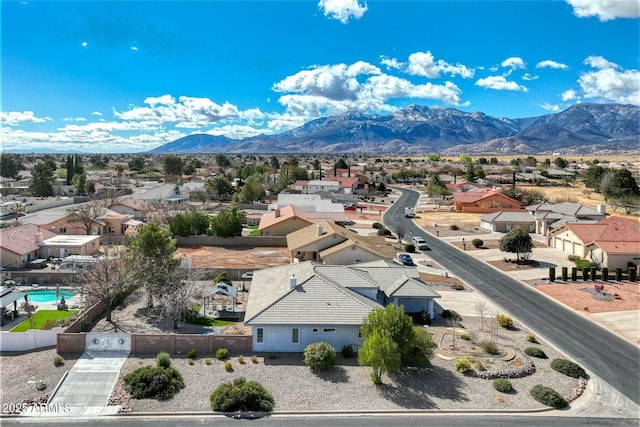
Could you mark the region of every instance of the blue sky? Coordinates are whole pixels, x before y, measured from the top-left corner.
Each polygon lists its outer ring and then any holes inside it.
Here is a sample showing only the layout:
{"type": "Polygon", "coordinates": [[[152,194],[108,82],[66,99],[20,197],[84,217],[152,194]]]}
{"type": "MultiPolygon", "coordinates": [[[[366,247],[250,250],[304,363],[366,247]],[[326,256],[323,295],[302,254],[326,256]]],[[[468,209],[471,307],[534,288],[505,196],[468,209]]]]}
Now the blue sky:
{"type": "Polygon", "coordinates": [[[384,115],[412,104],[481,112],[498,117],[530,117],[561,111],[578,102],[640,104],[640,0],[442,1],[383,1],[341,0],[287,1],[61,1],[1,1],[0,134],[3,149],[31,149],[52,148],[98,152],[140,152],[194,133],[209,133],[238,139],[263,133],[276,134],[316,118],[356,110],[384,115]]]}

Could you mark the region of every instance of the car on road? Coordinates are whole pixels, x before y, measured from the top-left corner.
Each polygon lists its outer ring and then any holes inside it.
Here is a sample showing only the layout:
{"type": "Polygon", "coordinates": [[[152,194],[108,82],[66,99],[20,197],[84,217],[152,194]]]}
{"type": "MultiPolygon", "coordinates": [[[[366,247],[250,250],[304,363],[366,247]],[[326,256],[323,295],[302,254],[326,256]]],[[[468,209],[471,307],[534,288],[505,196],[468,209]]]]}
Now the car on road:
{"type": "Polygon", "coordinates": [[[430,248],[427,244],[423,237],[415,236],[412,238],[412,242],[417,249],[422,250],[430,250],[430,248]]]}
{"type": "Polygon", "coordinates": [[[401,264],[409,266],[412,266],[416,264],[414,262],[410,255],[405,253],[402,253],[398,255],[398,258],[401,264]]]}

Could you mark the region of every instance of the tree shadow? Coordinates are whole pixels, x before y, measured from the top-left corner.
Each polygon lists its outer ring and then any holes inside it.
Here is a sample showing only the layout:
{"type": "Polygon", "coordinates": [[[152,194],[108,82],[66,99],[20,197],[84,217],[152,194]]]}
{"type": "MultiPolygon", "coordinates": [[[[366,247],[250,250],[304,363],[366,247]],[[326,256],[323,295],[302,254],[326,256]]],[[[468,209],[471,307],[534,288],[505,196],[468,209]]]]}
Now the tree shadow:
{"type": "Polygon", "coordinates": [[[469,400],[461,389],[464,382],[452,372],[436,366],[431,366],[427,368],[404,368],[390,376],[394,384],[384,384],[378,387],[382,397],[404,408],[419,409],[433,409],[438,407],[432,398],[451,400],[461,402],[469,400]]]}
{"type": "Polygon", "coordinates": [[[316,377],[320,378],[324,381],[334,383],[349,383],[349,376],[345,368],[338,366],[332,366],[334,367],[324,370],[316,371],[312,371],[316,377]]]}

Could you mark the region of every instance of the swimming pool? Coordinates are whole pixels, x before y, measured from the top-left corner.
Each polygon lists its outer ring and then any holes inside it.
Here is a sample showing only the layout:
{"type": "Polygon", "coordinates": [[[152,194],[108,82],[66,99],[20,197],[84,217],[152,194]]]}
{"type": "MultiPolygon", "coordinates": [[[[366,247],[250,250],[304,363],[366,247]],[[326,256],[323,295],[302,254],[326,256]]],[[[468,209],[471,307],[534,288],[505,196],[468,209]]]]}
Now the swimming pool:
{"type": "Polygon", "coordinates": [[[57,298],[55,290],[36,290],[28,292],[28,300],[33,303],[54,303],[58,302],[61,297],[64,296],[65,300],[69,300],[78,293],[74,291],[64,290],[60,290],[57,298]]]}

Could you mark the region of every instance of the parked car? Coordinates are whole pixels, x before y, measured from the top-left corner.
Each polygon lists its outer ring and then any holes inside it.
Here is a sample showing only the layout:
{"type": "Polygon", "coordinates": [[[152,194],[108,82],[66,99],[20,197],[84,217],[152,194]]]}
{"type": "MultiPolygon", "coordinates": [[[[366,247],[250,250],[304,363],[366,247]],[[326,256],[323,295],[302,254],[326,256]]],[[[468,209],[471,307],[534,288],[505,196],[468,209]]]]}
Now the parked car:
{"type": "Polygon", "coordinates": [[[409,254],[403,253],[398,255],[399,261],[404,265],[411,266],[415,265],[413,260],[409,254]]]}
{"type": "Polygon", "coordinates": [[[345,211],[356,211],[357,209],[358,208],[354,205],[345,205],[344,208],[345,211]]]}
{"type": "Polygon", "coordinates": [[[412,238],[412,242],[417,249],[422,250],[430,250],[430,248],[427,244],[423,237],[415,236],[412,238]]]}

